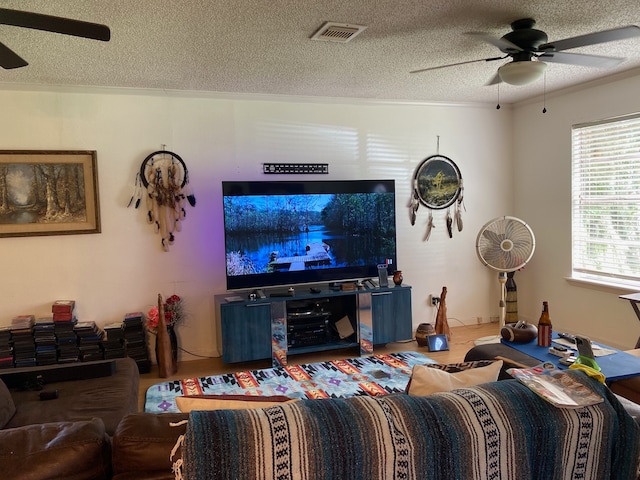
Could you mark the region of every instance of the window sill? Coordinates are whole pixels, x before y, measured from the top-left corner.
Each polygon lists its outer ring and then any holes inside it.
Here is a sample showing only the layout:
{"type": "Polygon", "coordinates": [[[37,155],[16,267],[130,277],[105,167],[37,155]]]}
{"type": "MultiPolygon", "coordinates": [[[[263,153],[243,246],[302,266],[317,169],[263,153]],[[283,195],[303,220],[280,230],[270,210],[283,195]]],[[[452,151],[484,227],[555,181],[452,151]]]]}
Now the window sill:
{"type": "Polygon", "coordinates": [[[599,281],[591,279],[587,279],[570,277],[565,277],[565,280],[570,284],[574,286],[602,291],[618,295],[622,295],[636,292],[640,292],[640,285],[637,289],[631,286],[626,286],[614,283],[608,283],[603,281],[599,281]]]}

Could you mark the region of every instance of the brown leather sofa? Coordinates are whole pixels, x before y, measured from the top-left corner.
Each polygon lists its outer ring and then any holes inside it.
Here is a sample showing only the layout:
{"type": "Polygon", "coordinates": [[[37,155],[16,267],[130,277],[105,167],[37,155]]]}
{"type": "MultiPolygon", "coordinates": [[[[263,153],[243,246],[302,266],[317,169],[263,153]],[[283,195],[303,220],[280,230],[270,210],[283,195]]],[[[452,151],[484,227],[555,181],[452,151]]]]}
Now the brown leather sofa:
{"type": "Polygon", "coordinates": [[[169,456],[178,437],[187,427],[170,427],[168,422],[186,419],[188,415],[176,414],[157,415],[137,413],[139,377],[137,365],[131,358],[116,359],[111,374],[95,378],[67,379],[42,385],[16,385],[6,379],[0,382],[0,477],[15,480],[63,479],[67,480],[138,479],[173,479],[169,456]],[[40,393],[57,391],[57,398],[41,400],[40,393]]]}
{"type": "MultiPolygon", "coordinates": [[[[113,480],[173,480],[171,453],[179,436],[184,434],[186,430],[186,424],[179,424],[182,420],[188,420],[188,414],[176,413],[155,414],[143,413],[136,413],[125,416],[119,425],[112,439],[112,458],[113,480]],[[177,422],[179,426],[171,426],[177,422]]],[[[176,453],[176,458],[182,458],[179,449],[176,453]]]]}

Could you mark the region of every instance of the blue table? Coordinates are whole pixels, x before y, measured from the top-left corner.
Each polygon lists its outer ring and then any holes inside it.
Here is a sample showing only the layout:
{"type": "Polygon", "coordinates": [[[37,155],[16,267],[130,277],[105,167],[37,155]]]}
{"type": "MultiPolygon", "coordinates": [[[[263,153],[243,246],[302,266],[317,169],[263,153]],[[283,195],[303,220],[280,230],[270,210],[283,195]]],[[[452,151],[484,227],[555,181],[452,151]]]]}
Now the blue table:
{"type": "MultiPolygon", "coordinates": [[[[607,383],[633,377],[640,375],[640,358],[632,355],[620,350],[595,342],[604,348],[613,350],[617,353],[609,355],[596,357],[596,361],[601,368],[601,372],[605,375],[607,383]]],[[[502,339],[501,343],[543,362],[552,362],[561,369],[566,369],[567,367],[559,363],[559,357],[553,355],[548,352],[548,347],[538,347],[537,340],[527,343],[520,343],[510,342],[502,339]]],[[[556,332],[552,338],[555,339],[559,338],[556,332]]]]}

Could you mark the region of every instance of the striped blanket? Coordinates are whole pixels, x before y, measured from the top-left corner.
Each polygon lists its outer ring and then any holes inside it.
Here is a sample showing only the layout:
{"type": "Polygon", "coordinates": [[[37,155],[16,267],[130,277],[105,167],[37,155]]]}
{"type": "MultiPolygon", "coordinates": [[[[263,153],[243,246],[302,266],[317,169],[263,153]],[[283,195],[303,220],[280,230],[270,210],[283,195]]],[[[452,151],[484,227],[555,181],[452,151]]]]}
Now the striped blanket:
{"type": "Polygon", "coordinates": [[[265,409],[208,411],[192,412],[183,444],[183,474],[185,480],[243,479],[338,480],[440,479],[444,480],[573,479],[595,480],[635,478],[640,450],[640,429],[607,388],[578,372],[574,372],[576,379],[605,396],[605,403],[578,409],[559,409],[543,400],[525,386],[512,379],[425,397],[412,397],[401,394],[378,397],[354,397],[345,399],[309,400],[265,409]]]}

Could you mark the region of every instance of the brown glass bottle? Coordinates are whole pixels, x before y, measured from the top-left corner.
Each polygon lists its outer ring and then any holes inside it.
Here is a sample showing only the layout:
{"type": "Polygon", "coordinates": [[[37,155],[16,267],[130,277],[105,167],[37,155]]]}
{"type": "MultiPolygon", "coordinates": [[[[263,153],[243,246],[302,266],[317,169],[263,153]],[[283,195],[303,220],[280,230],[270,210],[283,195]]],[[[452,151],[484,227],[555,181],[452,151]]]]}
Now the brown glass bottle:
{"type": "Polygon", "coordinates": [[[551,345],[552,330],[552,326],[549,314],[548,302],[544,300],[542,313],[538,325],[538,340],[537,342],[538,346],[547,347],[551,345]]]}

